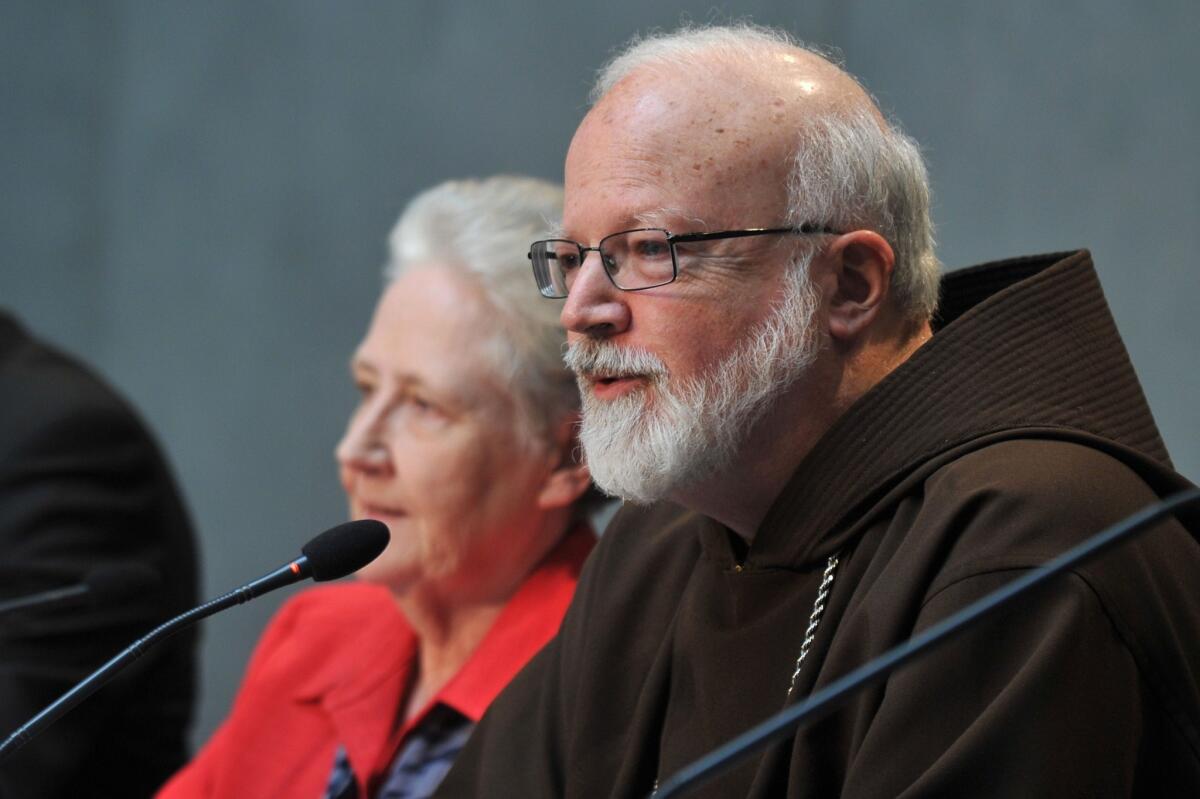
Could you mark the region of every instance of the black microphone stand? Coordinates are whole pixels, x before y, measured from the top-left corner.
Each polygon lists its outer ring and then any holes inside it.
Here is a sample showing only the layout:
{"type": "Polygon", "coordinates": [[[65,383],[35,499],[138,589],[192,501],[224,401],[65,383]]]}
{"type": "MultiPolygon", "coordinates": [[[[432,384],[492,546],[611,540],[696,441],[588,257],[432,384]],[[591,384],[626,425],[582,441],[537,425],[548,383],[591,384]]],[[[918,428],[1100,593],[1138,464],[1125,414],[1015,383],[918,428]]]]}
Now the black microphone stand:
{"type": "Polygon", "coordinates": [[[788,707],[672,775],[651,796],[655,799],[667,799],[695,787],[750,754],[772,742],[790,735],[801,724],[829,714],[859,689],[878,682],[909,661],[932,650],[980,619],[993,613],[1015,598],[1081,562],[1105,552],[1161,518],[1200,499],[1200,488],[1192,488],[1177,493],[1132,515],[931,626],[915,636],[810,695],[803,701],[788,707]]]}

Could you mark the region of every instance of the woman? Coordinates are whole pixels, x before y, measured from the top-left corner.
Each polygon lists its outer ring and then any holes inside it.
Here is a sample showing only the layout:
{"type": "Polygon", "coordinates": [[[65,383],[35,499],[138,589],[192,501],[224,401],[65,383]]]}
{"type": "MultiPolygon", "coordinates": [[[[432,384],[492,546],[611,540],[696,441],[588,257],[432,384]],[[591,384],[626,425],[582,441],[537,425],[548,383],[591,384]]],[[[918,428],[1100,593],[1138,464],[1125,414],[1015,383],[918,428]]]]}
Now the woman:
{"type": "Polygon", "coordinates": [[[555,307],[532,291],[524,249],[561,207],[560,189],[536,180],[500,177],[480,182],[450,182],[422,194],[409,205],[392,233],[386,288],[350,368],[362,398],[335,453],[353,518],[377,518],[388,525],[392,538],[385,552],[357,575],[360,581],[313,589],[294,598],[275,616],[255,652],[230,716],[192,763],[163,788],[162,797],[416,797],[431,794],[487,706],[524,663],[555,633],[594,537],[581,519],[581,505],[591,482],[576,459],[577,390],[560,357],[563,338],[555,307]]]}

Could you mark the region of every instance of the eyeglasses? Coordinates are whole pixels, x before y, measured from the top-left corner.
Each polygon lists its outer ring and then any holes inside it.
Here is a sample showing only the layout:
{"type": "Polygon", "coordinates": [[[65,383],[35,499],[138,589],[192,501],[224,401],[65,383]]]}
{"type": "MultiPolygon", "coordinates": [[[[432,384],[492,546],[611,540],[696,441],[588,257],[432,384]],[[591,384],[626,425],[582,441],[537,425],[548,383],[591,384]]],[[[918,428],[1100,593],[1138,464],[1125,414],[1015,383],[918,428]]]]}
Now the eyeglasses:
{"type": "Polygon", "coordinates": [[[623,231],[606,236],[594,247],[586,247],[574,241],[562,239],[550,239],[533,242],[528,254],[540,293],[546,298],[566,298],[588,252],[597,251],[606,274],[616,288],[626,291],[636,291],[672,283],[678,276],[678,245],[690,243],[766,235],[818,235],[839,233],[829,228],[807,223],[797,228],[752,229],[675,235],[662,228],[642,228],[623,231]]]}

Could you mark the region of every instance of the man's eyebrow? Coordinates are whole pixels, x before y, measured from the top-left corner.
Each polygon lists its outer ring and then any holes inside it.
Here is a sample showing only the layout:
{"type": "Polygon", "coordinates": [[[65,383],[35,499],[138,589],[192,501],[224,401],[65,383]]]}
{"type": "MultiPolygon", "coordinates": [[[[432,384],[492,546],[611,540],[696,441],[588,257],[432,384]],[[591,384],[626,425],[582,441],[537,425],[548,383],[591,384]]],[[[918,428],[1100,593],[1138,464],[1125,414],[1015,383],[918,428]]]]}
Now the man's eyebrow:
{"type": "Polygon", "coordinates": [[[664,207],[634,214],[633,218],[637,223],[650,227],[657,227],[669,229],[673,233],[689,233],[706,231],[708,226],[703,220],[684,211],[676,208],[664,207]],[[680,228],[681,221],[685,227],[680,228]]]}
{"type": "MultiPolygon", "coordinates": [[[[630,227],[680,228],[671,232],[678,233],[707,232],[708,226],[703,220],[678,209],[665,207],[636,213],[629,217],[629,223],[630,227]]],[[[547,229],[546,238],[571,239],[562,223],[557,223],[547,229]]],[[[620,232],[613,230],[608,233],[620,232]]]]}

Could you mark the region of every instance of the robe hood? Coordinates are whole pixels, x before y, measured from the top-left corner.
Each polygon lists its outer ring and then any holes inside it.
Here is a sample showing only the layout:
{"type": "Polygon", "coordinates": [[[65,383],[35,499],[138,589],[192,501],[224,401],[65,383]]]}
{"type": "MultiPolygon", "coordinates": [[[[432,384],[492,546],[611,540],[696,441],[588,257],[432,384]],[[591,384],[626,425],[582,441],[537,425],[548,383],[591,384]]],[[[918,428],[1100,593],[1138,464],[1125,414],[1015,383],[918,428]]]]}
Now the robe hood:
{"type": "MultiPolygon", "coordinates": [[[[1087,249],[998,261],[950,273],[943,278],[932,338],[847,410],[807,454],[764,519],[745,559],[755,568],[805,568],[841,549],[913,484],[966,451],[1011,438],[1049,437],[1079,442],[1113,454],[1162,491],[1186,483],[1171,471],[1171,462],[1104,296],[1087,249]]],[[[709,530],[701,535],[708,555],[731,557],[725,531],[709,530]]]]}

